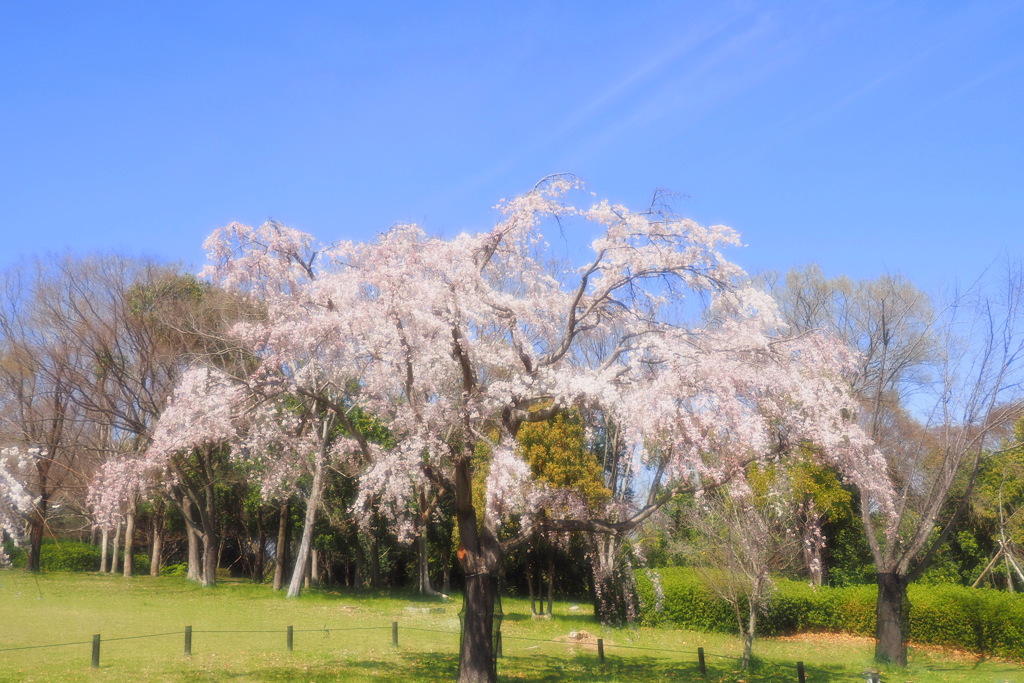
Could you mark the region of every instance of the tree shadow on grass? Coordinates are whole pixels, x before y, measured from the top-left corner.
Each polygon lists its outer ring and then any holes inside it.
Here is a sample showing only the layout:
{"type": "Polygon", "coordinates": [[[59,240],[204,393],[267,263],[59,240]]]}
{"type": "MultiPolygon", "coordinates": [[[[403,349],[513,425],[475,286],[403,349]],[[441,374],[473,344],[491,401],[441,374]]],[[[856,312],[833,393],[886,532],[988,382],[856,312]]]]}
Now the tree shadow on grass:
{"type": "MultiPolygon", "coordinates": [[[[797,679],[796,666],[782,666],[759,661],[749,672],[740,671],[739,662],[713,663],[708,661],[705,675],[701,674],[697,662],[674,661],[648,656],[608,656],[603,665],[596,661],[596,655],[588,653],[565,657],[542,655],[503,658],[499,663],[499,679],[503,678],[503,668],[510,673],[509,679],[533,681],[548,683],[567,680],[662,681],[666,680],[723,682],[744,681],[751,683],[766,683],[775,681],[791,683],[797,679]]],[[[850,672],[838,667],[809,668],[806,672],[806,681],[813,683],[827,683],[851,680],[850,672]]]]}
{"type": "MultiPolygon", "coordinates": [[[[793,682],[797,680],[796,667],[761,661],[749,672],[740,671],[737,661],[708,662],[706,676],[700,674],[697,662],[675,661],[646,656],[608,656],[602,666],[594,653],[580,653],[564,656],[538,654],[507,656],[498,660],[498,679],[506,681],[533,681],[541,683],[554,683],[562,681],[705,681],[709,683],[721,683],[741,681],[748,683],[793,682]]],[[[235,680],[284,681],[389,680],[442,682],[455,680],[458,670],[458,656],[452,653],[396,652],[393,657],[384,658],[376,657],[354,660],[334,660],[289,667],[271,667],[245,671],[192,672],[190,679],[198,681],[235,680]]],[[[812,683],[850,682],[851,673],[838,667],[814,667],[807,670],[807,681],[812,683]]]]}

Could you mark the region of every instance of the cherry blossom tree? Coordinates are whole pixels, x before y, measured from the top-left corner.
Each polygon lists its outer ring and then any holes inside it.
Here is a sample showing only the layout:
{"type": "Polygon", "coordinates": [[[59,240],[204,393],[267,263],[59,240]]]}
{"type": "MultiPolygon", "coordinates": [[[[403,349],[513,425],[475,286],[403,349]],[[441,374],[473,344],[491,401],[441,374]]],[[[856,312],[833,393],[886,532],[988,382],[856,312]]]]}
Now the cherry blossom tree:
{"type": "Polygon", "coordinates": [[[491,231],[449,239],[431,238],[415,225],[398,225],[368,243],[343,242],[320,247],[309,236],[273,223],[255,228],[234,224],[216,232],[207,242],[212,264],[207,273],[220,285],[259,300],[266,319],[237,326],[233,332],[260,360],[259,374],[299,395],[308,393],[311,376],[324,389],[316,395],[347,433],[345,452],[359,472],[363,496],[373,496],[381,513],[401,525],[400,511],[427,482],[454,496],[465,588],[464,636],[460,654],[460,681],[493,680],[492,617],[499,568],[506,553],[530,539],[554,491],[534,479],[516,444],[520,425],[547,419],[573,407],[598,407],[618,425],[627,457],[659,472],[660,493],[643,504],[620,500],[614,509],[545,521],[547,528],[621,535],[681,490],[699,491],[742,476],[747,463],[786,450],[779,438],[814,441],[823,457],[885,505],[889,500],[884,468],[861,430],[844,417],[854,405],[841,377],[853,359],[840,342],[818,333],[787,338],[771,298],[733,285],[744,273],[719,252],[740,242],[736,232],[721,226],[706,227],[656,209],[636,213],[603,200],[580,209],[566,199],[580,188],[572,178],[552,177],[524,195],[500,203],[501,219],[491,231]],[[590,230],[596,233],[586,263],[554,271],[542,228],[555,222],[564,231],[590,230]],[[353,406],[385,423],[394,443],[371,443],[350,418],[353,406]],[[514,534],[506,524],[514,515],[520,522],[514,534]],[[307,360],[293,368],[288,362],[297,356],[307,360]]]}
{"type": "MultiPolygon", "coordinates": [[[[24,456],[17,448],[10,447],[0,450],[0,543],[5,535],[10,538],[17,544],[21,539],[25,527],[24,520],[35,508],[36,502],[11,470],[25,467],[24,456]],[[7,465],[9,460],[17,461],[17,465],[13,469],[7,465]]],[[[0,544],[0,567],[6,566],[10,561],[0,544]]]]}

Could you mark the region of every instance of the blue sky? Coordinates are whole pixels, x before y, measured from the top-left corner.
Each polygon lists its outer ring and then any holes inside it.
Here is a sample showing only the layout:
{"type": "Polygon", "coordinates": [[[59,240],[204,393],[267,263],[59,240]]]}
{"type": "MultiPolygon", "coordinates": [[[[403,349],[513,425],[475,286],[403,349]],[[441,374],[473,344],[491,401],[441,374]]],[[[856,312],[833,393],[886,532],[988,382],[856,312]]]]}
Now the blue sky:
{"type": "Polygon", "coordinates": [[[270,217],[326,239],[367,239],[397,222],[419,222],[430,232],[450,235],[489,227],[497,199],[524,191],[550,172],[575,172],[600,196],[640,208],[656,187],[678,191],[677,213],[737,228],[749,246],[730,255],[751,272],[819,262],[828,274],[872,278],[886,271],[903,273],[929,291],[974,277],[999,257],[1020,258],[1024,220],[1024,13],[1021,2],[597,2],[437,3],[205,3],[0,2],[0,268],[24,256],[54,251],[119,251],[201,265],[204,236],[232,220],[256,224],[270,217]]]}

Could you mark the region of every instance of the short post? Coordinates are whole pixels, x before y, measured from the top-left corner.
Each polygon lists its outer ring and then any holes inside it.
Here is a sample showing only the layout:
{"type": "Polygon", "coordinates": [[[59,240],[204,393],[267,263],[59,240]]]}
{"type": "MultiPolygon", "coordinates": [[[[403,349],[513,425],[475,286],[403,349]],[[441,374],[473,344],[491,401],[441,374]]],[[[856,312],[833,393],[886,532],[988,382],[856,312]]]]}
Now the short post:
{"type": "Polygon", "coordinates": [[[100,654],[100,642],[101,638],[100,634],[94,634],[92,644],[92,662],[91,664],[92,668],[99,668],[100,654]]]}
{"type": "Polygon", "coordinates": [[[496,633],[496,657],[503,657],[502,644],[502,635],[500,629],[496,633]]]}
{"type": "Polygon", "coordinates": [[[289,652],[293,651],[293,626],[289,625],[287,628],[287,649],[289,652]]]}
{"type": "Polygon", "coordinates": [[[597,643],[599,663],[603,666],[605,663],[605,659],[603,639],[597,638],[597,643]]]}
{"type": "Polygon", "coordinates": [[[392,642],[393,646],[398,647],[398,622],[393,620],[392,625],[392,642]]]}
{"type": "Polygon", "coordinates": [[[797,665],[798,683],[806,683],[806,678],[804,664],[802,661],[798,661],[797,665]]]}
{"type": "Polygon", "coordinates": [[[705,652],[703,647],[698,647],[698,668],[699,672],[702,676],[706,676],[705,652]]]}
{"type": "Polygon", "coordinates": [[[192,656],[192,626],[190,625],[185,627],[184,640],[184,656],[192,656]]]}

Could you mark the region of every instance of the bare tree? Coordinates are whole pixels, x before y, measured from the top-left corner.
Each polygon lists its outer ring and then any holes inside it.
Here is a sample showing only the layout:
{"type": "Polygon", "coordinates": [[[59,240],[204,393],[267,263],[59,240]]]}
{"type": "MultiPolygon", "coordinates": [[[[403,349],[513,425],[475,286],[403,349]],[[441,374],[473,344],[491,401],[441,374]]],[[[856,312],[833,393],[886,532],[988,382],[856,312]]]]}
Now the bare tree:
{"type": "Polygon", "coordinates": [[[1019,392],[1020,365],[1024,357],[1024,285],[1020,265],[1009,267],[996,295],[990,296],[979,283],[936,313],[927,295],[899,276],[886,275],[874,281],[854,282],[842,277],[828,281],[816,266],[794,271],[773,288],[789,321],[797,330],[826,329],[840,334],[863,354],[852,381],[861,400],[860,419],[889,463],[889,475],[898,492],[894,508],[887,512],[862,492],[861,511],[867,538],[876,566],[878,587],[876,659],[906,665],[907,588],[927,567],[968,505],[983,458],[993,450],[993,439],[1018,413],[1007,406],[1019,392]],[[963,483],[963,495],[947,514],[956,482],[963,483]]]}

